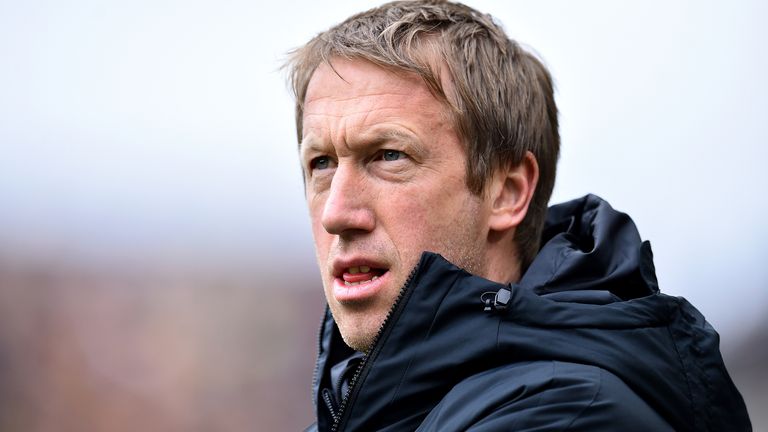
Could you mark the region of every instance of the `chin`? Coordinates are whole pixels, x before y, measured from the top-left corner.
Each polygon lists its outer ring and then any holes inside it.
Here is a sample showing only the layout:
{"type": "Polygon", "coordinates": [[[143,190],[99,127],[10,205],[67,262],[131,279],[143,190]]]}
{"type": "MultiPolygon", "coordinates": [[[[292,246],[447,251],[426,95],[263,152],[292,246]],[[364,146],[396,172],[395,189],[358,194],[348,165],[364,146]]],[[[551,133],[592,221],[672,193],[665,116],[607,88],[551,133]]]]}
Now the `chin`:
{"type": "MultiPolygon", "coordinates": [[[[361,352],[367,352],[372,346],[375,338],[381,326],[383,320],[373,320],[369,317],[365,317],[362,323],[350,316],[345,317],[343,316],[336,320],[342,337],[345,343],[351,348],[361,352]]],[[[334,313],[334,317],[339,316],[334,313]]]]}
{"type": "Polygon", "coordinates": [[[367,353],[370,349],[372,347],[374,335],[358,335],[344,336],[342,333],[342,337],[346,345],[355,350],[360,352],[367,353]]]}

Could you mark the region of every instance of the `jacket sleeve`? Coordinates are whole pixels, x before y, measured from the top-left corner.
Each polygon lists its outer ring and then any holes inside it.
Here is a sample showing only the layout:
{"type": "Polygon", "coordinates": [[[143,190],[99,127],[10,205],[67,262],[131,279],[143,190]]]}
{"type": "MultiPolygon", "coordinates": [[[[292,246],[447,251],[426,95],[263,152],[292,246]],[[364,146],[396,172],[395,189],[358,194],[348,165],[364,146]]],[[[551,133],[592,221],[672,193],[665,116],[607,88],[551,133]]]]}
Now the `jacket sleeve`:
{"type": "Polygon", "coordinates": [[[426,418],[419,431],[471,431],[475,432],[516,431],[614,431],[620,428],[622,432],[647,431],[669,431],[673,430],[650,405],[640,398],[616,376],[598,367],[552,361],[527,363],[492,370],[475,376],[457,385],[426,418]]]}

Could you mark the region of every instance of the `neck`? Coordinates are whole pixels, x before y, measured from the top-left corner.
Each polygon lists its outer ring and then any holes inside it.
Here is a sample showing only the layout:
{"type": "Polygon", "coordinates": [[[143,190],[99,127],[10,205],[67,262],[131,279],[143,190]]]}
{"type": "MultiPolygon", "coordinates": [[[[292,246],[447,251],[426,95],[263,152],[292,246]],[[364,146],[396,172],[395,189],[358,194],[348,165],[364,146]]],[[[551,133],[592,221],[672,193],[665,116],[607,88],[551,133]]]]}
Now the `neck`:
{"type": "Polygon", "coordinates": [[[516,245],[513,240],[512,236],[505,235],[489,243],[486,255],[486,265],[484,274],[480,276],[492,281],[505,284],[519,281],[521,277],[521,270],[520,259],[516,245]]]}

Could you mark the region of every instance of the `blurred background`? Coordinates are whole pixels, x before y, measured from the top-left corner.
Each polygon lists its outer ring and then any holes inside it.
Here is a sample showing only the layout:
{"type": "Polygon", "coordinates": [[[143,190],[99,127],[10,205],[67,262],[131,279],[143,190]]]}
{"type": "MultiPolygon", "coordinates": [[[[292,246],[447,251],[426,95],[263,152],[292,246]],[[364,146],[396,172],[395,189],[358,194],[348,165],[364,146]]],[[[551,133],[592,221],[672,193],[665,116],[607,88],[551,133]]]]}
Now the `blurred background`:
{"type": "MultiPolygon", "coordinates": [[[[312,420],[310,387],[323,300],[314,257],[297,156],[291,96],[280,68],[286,52],[333,24],[379,2],[361,1],[263,3],[243,0],[0,1],[0,431],[298,431],[312,420]]],[[[768,242],[767,143],[768,7],[761,1],[477,1],[467,3],[496,17],[513,37],[540,54],[556,79],[563,146],[553,203],[594,192],[633,216],[644,238],[652,240],[662,291],[690,299],[721,333],[724,358],[750,409],[755,430],[768,430],[768,242]]]]}

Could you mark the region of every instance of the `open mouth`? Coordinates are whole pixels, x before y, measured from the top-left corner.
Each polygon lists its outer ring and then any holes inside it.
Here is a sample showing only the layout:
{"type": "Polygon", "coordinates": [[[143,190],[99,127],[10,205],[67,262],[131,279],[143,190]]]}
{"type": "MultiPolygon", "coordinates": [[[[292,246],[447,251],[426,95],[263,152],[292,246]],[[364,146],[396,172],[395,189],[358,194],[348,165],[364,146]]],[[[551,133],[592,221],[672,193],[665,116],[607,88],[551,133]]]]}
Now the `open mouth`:
{"type": "Polygon", "coordinates": [[[355,266],[345,269],[341,276],[345,286],[355,286],[372,282],[376,280],[384,274],[388,270],[381,268],[372,268],[368,266],[355,266]]]}

